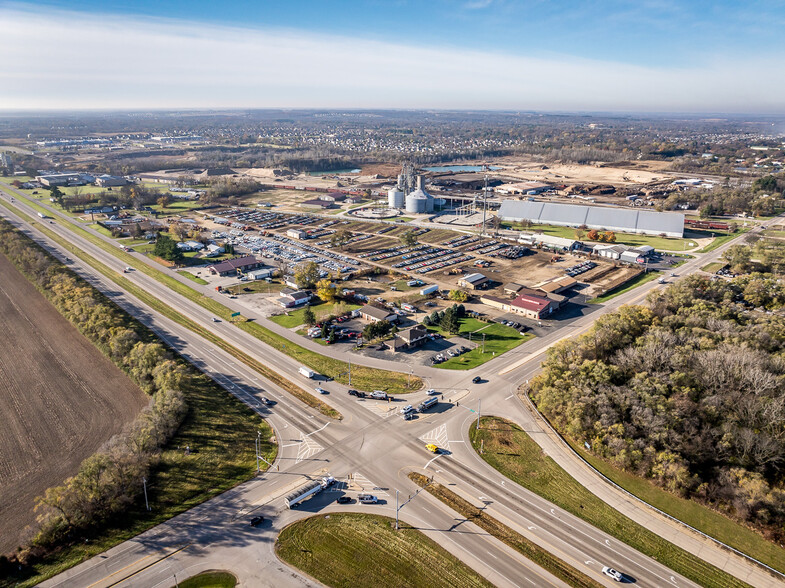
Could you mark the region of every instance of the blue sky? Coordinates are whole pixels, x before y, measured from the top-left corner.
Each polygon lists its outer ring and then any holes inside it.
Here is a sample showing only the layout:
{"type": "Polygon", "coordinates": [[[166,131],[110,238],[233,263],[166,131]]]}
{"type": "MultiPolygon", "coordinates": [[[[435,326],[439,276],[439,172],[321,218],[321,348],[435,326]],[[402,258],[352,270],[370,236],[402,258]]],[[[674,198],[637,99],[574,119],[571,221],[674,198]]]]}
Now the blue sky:
{"type": "Polygon", "coordinates": [[[585,1],[511,0],[370,0],[319,2],[302,0],[180,1],[52,0],[34,3],[0,2],[0,51],[22,57],[17,65],[0,65],[0,76],[18,81],[62,75],[60,97],[29,95],[20,87],[0,98],[0,108],[42,107],[172,107],[273,106],[503,108],[554,110],[613,110],[783,112],[782,61],[785,51],[781,32],[785,23],[785,0],[751,1],[589,0],[585,1]],[[133,86],[146,79],[142,73],[160,66],[163,55],[171,58],[168,81],[159,71],[153,76],[162,93],[158,97],[133,86]],[[201,69],[201,86],[190,78],[201,69]],[[95,40],[101,39],[101,56],[95,54],[95,40]],[[258,77],[243,75],[258,68],[258,77]],[[102,78],[116,90],[96,82],[102,78]]]}

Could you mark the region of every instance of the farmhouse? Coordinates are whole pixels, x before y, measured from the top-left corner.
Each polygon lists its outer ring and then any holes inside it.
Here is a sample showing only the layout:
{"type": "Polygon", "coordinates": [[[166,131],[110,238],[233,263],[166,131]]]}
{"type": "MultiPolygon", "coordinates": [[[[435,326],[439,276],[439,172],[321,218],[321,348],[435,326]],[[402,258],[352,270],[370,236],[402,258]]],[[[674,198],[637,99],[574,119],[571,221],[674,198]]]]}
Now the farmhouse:
{"type": "Polygon", "coordinates": [[[233,275],[262,267],[264,264],[251,255],[241,257],[228,260],[209,266],[208,270],[215,275],[226,276],[233,275]]]}
{"type": "Polygon", "coordinates": [[[502,220],[516,222],[527,220],[535,223],[561,226],[580,227],[585,226],[591,229],[601,229],[622,232],[655,235],[663,234],[669,237],[683,237],[684,225],[684,215],[680,213],[663,213],[625,208],[618,208],[555,203],[547,202],[504,200],[501,205],[499,216],[502,220]]]}
{"type": "Polygon", "coordinates": [[[361,317],[370,322],[387,321],[391,323],[397,322],[398,318],[399,318],[397,314],[385,309],[380,308],[370,305],[365,305],[360,309],[361,317]]]}

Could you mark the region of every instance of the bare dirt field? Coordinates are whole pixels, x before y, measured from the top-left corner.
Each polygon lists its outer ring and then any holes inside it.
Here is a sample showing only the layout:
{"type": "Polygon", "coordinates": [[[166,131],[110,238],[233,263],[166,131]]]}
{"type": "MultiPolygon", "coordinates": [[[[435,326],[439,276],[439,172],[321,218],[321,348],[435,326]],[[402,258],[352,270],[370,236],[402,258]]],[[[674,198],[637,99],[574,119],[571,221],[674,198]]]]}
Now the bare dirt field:
{"type": "Polygon", "coordinates": [[[4,256],[0,255],[0,390],[0,413],[2,420],[0,431],[0,554],[15,549],[26,526],[35,522],[34,499],[49,487],[60,483],[75,473],[80,462],[90,455],[134,417],[148,400],[144,393],[70,324],[13,266],[4,256]]]}

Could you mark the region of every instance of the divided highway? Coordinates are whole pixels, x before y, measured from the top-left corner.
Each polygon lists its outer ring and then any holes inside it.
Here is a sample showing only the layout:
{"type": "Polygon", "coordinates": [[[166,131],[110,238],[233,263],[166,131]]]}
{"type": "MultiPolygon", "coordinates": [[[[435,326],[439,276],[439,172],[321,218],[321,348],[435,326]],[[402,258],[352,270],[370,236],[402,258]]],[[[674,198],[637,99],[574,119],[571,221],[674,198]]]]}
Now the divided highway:
{"type": "MultiPolygon", "coordinates": [[[[642,299],[650,290],[661,286],[653,282],[618,297],[602,309],[546,336],[531,341],[479,368],[487,383],[471,385],[469,373],[429,368],[414,368],[455,403],[442,402],[439,410],[408,422],[397,417],[397,407],[424,399],[424,392],[405,396],[405,402],[385,403],[351,398],[344,387],[330,382],[331,395],[321,398],[346,415],[343,421],[334,421],[309,408],[213,344],[159,314],[81,261],[75,260],[70,266],[157,332],[170,345],[271,422],[280,448],[274,469],[42,584],[46,586],[166,586],[206,568],[229,568],[250,585],[306,586],[314,583],[277,560],[272,549],[278,530],[298,517],[347,508],[333,505],[334,492],[325,492],[291,512],[283,506],[282,497],[309,477],[331,472],[346,492],[371,491],[385,500],[381,505],[355,507],[394,517],[396,488],[406,497],[416,489],[405,475],[412,470],[424,472],[478,505],[488,502],[488,512],[598,581],[608,585],[616,584],[599,572],[603,565],[610,565],[635,578],[640,586],[693,586],[692,582],[506,479],[482,461],[469,446],[467,431],[481,397],[483,412],[506,417],[522,425],[552,458],[595,494],[646,527],[661,530],[670,540],[755,586],[775,585],[775,579],[758,567],[667,520],[602,481],[578,459],[515,394],[519,386],[537,372],[545,348],[564,337],[587,330],[599,314],[642,299]],[[422,447],[432,440],[451,452],[435,459],[422,447]],[[247,525],[251,512],[271,519],[273,524],[254,529],[247,525]],[[262,395],[277,401],[269,408],[258,401],[262,395]]],[[[423,493],[401,511],[401,519],[419,528],[498,586],[564,585],[555,578],[423,493]]],[[[239,349],[305,387],[312,385],[296,372],[299,364],[230,324],[212,322],[212,314],[142,273],[134,271],[124,276],[239,349]]],[[[125,265],[108,253],[57,223],[45,226],[117,272],[125,265]]],[[[60,246],[2,207],[3,214],[56,252],[60,246]]],[[[683,265],[677,272],[686,275],[718,257],[729,243],[712,253],[683,265]]],[[[17,199],[13,205],[34,217],[36,211],[17,199]]],[[[61,222],[73,222],[53,210],[61,222]]],[[[332,348],[319,348],[320,353],[334,353],[332,348]]]]}

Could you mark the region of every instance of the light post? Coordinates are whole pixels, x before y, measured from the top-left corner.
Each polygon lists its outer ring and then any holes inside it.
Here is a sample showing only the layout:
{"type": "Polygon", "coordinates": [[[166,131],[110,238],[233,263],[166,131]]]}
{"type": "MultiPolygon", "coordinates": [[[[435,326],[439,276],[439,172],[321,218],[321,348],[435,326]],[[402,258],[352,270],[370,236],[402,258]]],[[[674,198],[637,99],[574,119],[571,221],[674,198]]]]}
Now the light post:
{"type": "Polygon", "coordinates": [[[477,417],[476,430],[479,430],[480,419],[481,415],[481,399],[479,399],[478,402],[477,417]]]}
{"type": "Polygon", "coordinates": [[[260,471],[259,458],[259,446],[261,431],[257,431],[257,436],[255,440],[255,445],[256,466],[257,475],[260,471]]]}
{"type": "Polygon", "coordinates": [[[143,477],[143,487],[144,491],[145,501],[146,510],[149,511],[151,510],[149,506],[148,499],[148,497],[146,487],[146,477],[143,477]]]}

